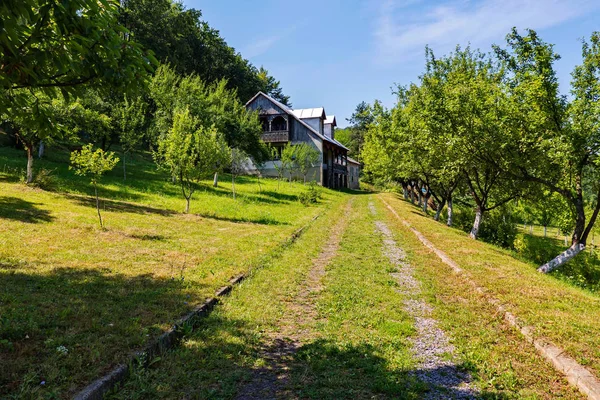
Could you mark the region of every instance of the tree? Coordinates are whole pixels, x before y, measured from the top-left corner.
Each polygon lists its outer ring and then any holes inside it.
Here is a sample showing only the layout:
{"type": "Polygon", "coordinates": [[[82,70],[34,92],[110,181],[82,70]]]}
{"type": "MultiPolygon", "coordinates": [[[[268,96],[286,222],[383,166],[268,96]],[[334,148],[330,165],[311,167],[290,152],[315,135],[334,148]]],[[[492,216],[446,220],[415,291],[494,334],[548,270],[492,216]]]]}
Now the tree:
{"type": "Polygon", "coordinates": [[[169,170],[173,180],[179,183],[186,202],[185,212],[189,214],[191,198],[201,180],[207,178],[220,166],[226,165],[229,160],[229,150],[222,136],[214,127],[206,128],[190,113],[189,109],[175,112],[173,125],[166,135],[160,140],[156,157],[159,164],[169,170]]]}
{"type": "Polygon", "coordinates": [[[350,131],[349,138],[347,143],[343,143],[350,149],[349,153],[360,161],[361,159],[361,153],[365,136],[369,126],[373,122],[374,118],[372,114],[373,106],[372,106],[364,101],[358,104],[353,114],[346,120],[352,125],[348,128],[350,131]]]}
{"type": "MultiPolygon", "coordinates": [[[[280,187],[280,183],[284,176],[286,171],[288,170],[288,165],[287,161],[288,160],[284,161],[282,156],[280,160],[278,149],[279,148],[273,147],[270,149],[273,161],[273,166],[277,173],[278,187],[278,191],[280,187]]],[[[287,147],[289,146],[284,146],[287,147]]]]}
{"type": "Polygon", "coordinates": [[[129,39],[127,30],[118,24],[119,6],[117,1],[76,0],[61,2],[42,0],[8,0],[0,3],[0,19],[2,23],[0,34],[0,111],[2,120],[7,121],[13,126],[28,154],[27,171],[27,183],[33,180],[33,152],[40,141],[48,142],[64,135],[64,127],[57,123],[57,101],[63,101],[63,106],[71,102],[71,97],[80,95],[88,85],[115,85],[126,91],[145,83],[155,61],[151,54],[142,49],[140,45],[129,39]]]}
{"type": "Polygon", "coordinates": [[[233,198],[236,199],[235,185],[235,181],[236,177],[242,174],[246,171],[246,166],[249,159],[248,155],[241,150],[232,147],[231,152],[231,159],[230,170],[232,178],[232,188],[233,198]]]}
{"type": "Polygon", "coordinates": [[[93,144],[88,144],[79,151],[75,151],[71,153],[71,164],[70,168],[75,170],[75,174],[81,176],[90,176],[94,189],[97,211],[101,228],[103,228],[103,222],[100,211],[97,185],[103,174],[113,169],[119,161],[113,152],[105,152],[101,149],[93,150],[93,144]]]}
{"type": "Polygon", "coordinates": [[[289,182],[291,185],[293,175],[298,169],[297,150],[297,146],[293,145],[288,145],[283,148],[280,161],[284,171],[288,171],[289,177],[289,182]]]}
{"type": "Polygon", "coordinates": [[[66,97],[78,93],[82,84],[96,82],[125,84],[133,87],[146,78],[147,73],[151,72],[154,58],[137,43],[127,39],[128,31],[118,23],[119,5],[117,1],[76,0],[61,2],[42,0],[5,0],[0,5],[0,12],[3,28],[0,32],[0,87],[2,94],[0,105],[9,109],[14,105],[21,106],[28,101],[29,91],[19,89],[36,89],[51,98],[55,98],[58,90],[66,97]]]}
{"type": "Polygon", "coordinates": [[[141,97],[130,99],[126,95],[123,101],[116,109],[116,118],[118,122],[119,135],[123,154],[123,178],[125,181],[127,177],[126,164],[126,158],[135,148],[141,141],[143,137],[143,128],[145,124],[145,111],[146,105],[141,97]]]}
{"type": "Polygon", "coordinates": [[[570,105],[565,97],[560,95],[557,78],[553,65],[559,58],[552,46],[541,40],[535,31],[529,30],[524,37],[514,29],[507,37],[508,49],[495,48],[496,52],[510,74],[508,81],[513,109],[512,145],[505,154],[512,156],[501,161],[509,165],[515,180],[543,186],[552,192],[560,194],[574,212],[574,227],[571,246],[557,257],[540,267],[538,271],[546,273],[558,268],[582,251],[600,210],[600,158],[600,104],[600,32],[593,33],[589,42],[584,41],[582,47],[583,62],[575,68],[571,85],[573,99],[570,105]],[[590,216],[586,217],[587,206],[593,210],[590,216]]]}
{"type": "Polygon", "coordinates": [[[305,143],[300,143],[302,144],[296,145],[296,157],[297,163],[299,170],[303,177],[304,184],[306,184],[308,174],[313,167],[319,163],[320,159],[320,152],[315,148],[309,144],[305,143]]]}

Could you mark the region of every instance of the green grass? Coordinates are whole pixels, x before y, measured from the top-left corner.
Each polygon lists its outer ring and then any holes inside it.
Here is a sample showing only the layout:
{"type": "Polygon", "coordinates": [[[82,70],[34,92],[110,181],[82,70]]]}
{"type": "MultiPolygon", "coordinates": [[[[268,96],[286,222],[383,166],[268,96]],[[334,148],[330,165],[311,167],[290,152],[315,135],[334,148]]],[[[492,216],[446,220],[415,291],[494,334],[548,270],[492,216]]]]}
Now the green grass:
{"type": "MultiPolygon", "coordinates": [[[[545,338],[560,347],[596,374],[600,376],[600,344],[597,333],[600,329],[600,322],[597,317],[600,310],[600,296],[552,276],[536,272],[537,264],[516,259],[513,253],[495,246],[469,239],[464,232],[450,228],[427,217],[414,207],[391,194],[381,195],[412,225],[461,266],[478,284],[486,289],[527,325],[535,328],[535,336],[545,338]]],[[[549,398],[578,396],[573,389],[567,388],[564,380],[552,369],[551,365],[535,354],[534,349],[505,324],[491,307],[457,277],[430,252],[423,247],[406,227],[395,221],[399,241],[403,241],[410,250],[409,254],[419,268],[423,280],[429,282],[430,292],[440,319],[453,332],[473,370],[484,385],[513,393],[518,393],[518,397],[549,398]]]]}
{"type": "MultiPolygon", "coordinates": [[[[366,208],[367,196],[357,196],[337,257],[328,267],[323,281],[324,289],[314,299],[318,317],[305,319],[300,327],[307,339],[299,351],[284,360],[290,375],[284,398],[330,399],[421,398],[426,387],[418,383],[407,373],[415,368],[407,338],[414,334],[412,321],[402,310],[402,299],[395,290],[395,284],[388,275],[392,265],[381,253],[381,237],[375,233],[373,221],[366,208]]],[[[259,350],[270,343],[269,338],[283,330],[297,312],[295,299],[322,246],[329,238],[329,227],[343,214],[339,207],[316,222],[304,236],[235,289],[231,296],[210,315],[201,329],[187,338],[182,348],[167,354],[150,368],[134,375],[114,397],[119,399],[192,398],[225,399],[235,397],[243,386],[251,381],[253,369],[267,364],[259,350]]]]}
{"type": "Polygon", "coordinates": [[[189,215],[180,214],[186,204],[178,189],[145,156],[137,156],[129,167],[128,180],[124,183],[118,169],[107,176],[100,188],[106,230],[100,230],[88,180],[73,175],[64,162],[68,157],[67,152],[50,149],[47,160],[36,162],[36,167],[53,170],[55,192],[29,187],[19,182],[17,168],[25,163],[24,152],[0,147],[0,397],[31,398],[67,398],[84,385],[125,359],[127,355],[170,327],[175,320],[209,297],[231,277],[261,264],[299,227],[309,222],[311,218],[346,196],[342,193],[323,190],[323,199],[316,206],[306,207],[297,202],[297,195],[306,189],[300,184],[282,184],[279,191],[275,181],[263,179],[261,192],[254,178],[239,178],[236,185],[239,194],[237,201],[231,198],[229,176],[223,176],[219,188],[213,189],[208,181],[194,197],[189,215]]]}

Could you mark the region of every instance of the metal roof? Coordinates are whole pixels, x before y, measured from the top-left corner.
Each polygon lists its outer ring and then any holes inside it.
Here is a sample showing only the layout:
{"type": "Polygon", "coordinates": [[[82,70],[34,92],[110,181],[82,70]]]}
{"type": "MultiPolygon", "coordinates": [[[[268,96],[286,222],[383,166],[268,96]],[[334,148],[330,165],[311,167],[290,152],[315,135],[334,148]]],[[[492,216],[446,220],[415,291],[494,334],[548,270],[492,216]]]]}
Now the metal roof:
{"type": "Polygon", "coordinates": [[[326,117],[325,111],[323,107],[318,107],[320,108],[297,109],[293,110],[292,111],[297,118],[304,119],[317,118],[321,118],[325,119],[326,117]]]}
{"type": "Polygon", "coordinates": [[[330,115],[332,116],[327,116],[326,121],[325,119],[325,124],[332,124],[333,126],[337,126],[336,119],[335,115],[330,115]]]}
{"type": "Polygon", "coordinates": [[[355,164],[360,165],[360,162],[356,161],[356,160],[349,157],[347,157],[347,161],[350,163],[351,163],[355,164]]]}

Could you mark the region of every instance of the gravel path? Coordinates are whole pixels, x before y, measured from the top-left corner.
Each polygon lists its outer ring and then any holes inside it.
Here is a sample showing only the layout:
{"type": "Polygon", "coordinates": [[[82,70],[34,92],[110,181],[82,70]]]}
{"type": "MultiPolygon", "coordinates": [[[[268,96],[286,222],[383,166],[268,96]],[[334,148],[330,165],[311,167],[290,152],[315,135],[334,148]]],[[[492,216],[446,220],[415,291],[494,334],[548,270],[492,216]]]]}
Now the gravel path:
{"type": "MultiPolygon", "coordinates": [[[[413,350],[419,362],[419,369],[413,373],[418,379],[428,384],[431,389],[424,398],[428,399],[474,399],[478,397],[478,393],[472,385],[470,375],[460,370],[457,365],[455,350],[444,331],[439,328],[436,320],[431,317],[432,309],[422,298],[419,280],[414,277],[414,269],[406,260],[406,255],[403,249],[398,246],[388,226],[383,221],[376,221],[376,227],[383,237],[383,251],[386,256],[397,268],[396,272],[390,273],[399,284],[398,292],[405,298],[404,308],[407,313],[415,319],[416,336],[412,338],[413,350]]],[[[378,215],[373,203],[369,203],[369,209],[373,215],[378,215]]]]}

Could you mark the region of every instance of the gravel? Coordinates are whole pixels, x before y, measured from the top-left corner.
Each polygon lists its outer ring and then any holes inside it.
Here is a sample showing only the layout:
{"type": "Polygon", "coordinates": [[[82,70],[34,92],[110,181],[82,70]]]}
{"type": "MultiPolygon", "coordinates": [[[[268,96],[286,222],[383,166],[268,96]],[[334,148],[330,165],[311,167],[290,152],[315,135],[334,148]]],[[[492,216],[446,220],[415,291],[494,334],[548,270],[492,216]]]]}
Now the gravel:
{"type": "MultiPolygon", "coordinates": [[[[437,321],[432,318],[432,307],[422,299],[420,283],[414,276],[414,269],[406,260],[406,254],[403,249],[398,246],[389,227],[383,221],[376,221],[376,227],[383,237],[383,253],[397,269],[391,275],[399,284],[398,293],[405,298],[404,309],[415,321],[416,335],[411,339],[415,356],[419,360],[418,369],[412,373],[420,380],[428,385],[431,389],[425,395],[424,399],[474,399],[478,397],[478,393],[471,383],[471,376],[458,368],[456,352],[447,335],[438,325],[437,321]]],[[[374,206],[371,202],[368,207],[373,215],[378,215],[374,206]]]]}

